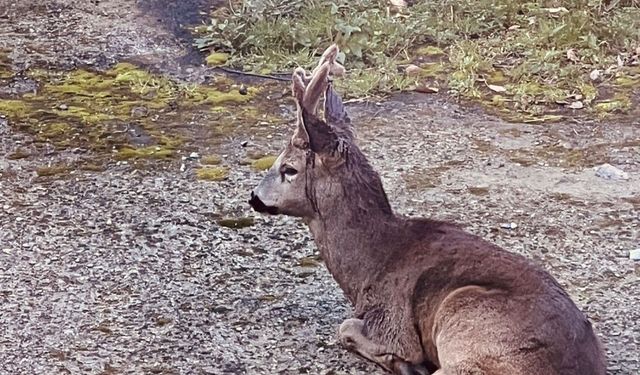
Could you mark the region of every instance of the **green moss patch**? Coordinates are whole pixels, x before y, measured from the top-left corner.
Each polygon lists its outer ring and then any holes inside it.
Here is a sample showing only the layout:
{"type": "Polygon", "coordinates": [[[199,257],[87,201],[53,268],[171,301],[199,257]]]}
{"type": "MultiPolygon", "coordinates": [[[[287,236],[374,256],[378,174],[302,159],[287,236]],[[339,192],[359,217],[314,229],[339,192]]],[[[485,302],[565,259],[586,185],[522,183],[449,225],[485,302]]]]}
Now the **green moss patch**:
{"type": "MultiPolygon", "coordinates": [[[[27,76],[40,84],[37,92],[6,100],[0,99],[0,114],[8,116],[11,125],[20,130],[31,134],[36,143],[50,143],[58,149],[81,148],[97,153],[104,160],[115,158],[121,160],[162,160],[175,158],[186,141],[198,141],[201,134],[226,139],[231,131],[237,130],[246,124],[255,124],[260,114],[267,111],[250,103],[261,90],[254,87],[242,91],[227,78],[218,77],[210,84],[183,84],[130,63],[122,62],[104,71],[81,69],[70,71],[51,71],[35,68],[26,72],[27,76]],[[199,113],[213,114],[211,120],[185,127],[199,113]],[[197,127],[206,128],[198,133],[197,127]]],[[[0,50],[0,71],[5,67],[3,56],[0,50]]]]}
{"type": "Polygon", "coordinates": [[[208,65],[213,66],[224,65],[227,61],[229,57],[229,55],[224,53],[214,52],[213,52],[206,57],[206,61],[208,65]]]}
{"type": "Polygon", "coordinates": [[[223,167],[208,167],[204,168],[196,169],[196,177],[201,180],[212,181],[220,181],[225,180],[228,176],[229,172],[227,168],[223,167]]]}
{"type": "Polygon", "coordinates": [[[220,156],[216,155],[205,155],[207,156],[203,156],[200,160],[201,163],[207,165],[218,165],[222,162],[222,158],[220,156]]]}
{"type": "Polygon", "coordinates": [[[54,165],[52,166],[40,167],[36,169],[36,172],[39,177],[45,177],[58,175],[67,174],[71,171],[71,167],[64,165],[54,165]]]}
{"type": "Polygon", "coordinates": [[[265,156],[253,161],[251,164],[252,168],[259,171],[268,170],[273,165],[277,158],[277,156],[265,156]]]}
{"type": "Polygon", "coordinates": [[[22,148],[18,148],[16,151],[8,155],[7,158],[10,160],[17,160],[26,158],[32,155],[29,151],[22,148]]]}

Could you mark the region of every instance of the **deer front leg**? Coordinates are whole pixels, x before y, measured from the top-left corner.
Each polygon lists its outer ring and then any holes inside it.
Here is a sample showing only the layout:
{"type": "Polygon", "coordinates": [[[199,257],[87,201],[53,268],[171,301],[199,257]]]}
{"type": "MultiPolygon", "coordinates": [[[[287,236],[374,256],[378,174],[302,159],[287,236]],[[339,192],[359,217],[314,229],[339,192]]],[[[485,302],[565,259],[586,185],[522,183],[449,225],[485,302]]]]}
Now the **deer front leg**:
{"type": "Polygon", "coordinates": [[[427,369],[420,365],[415,365],[390,352],[387,348],[382,345],[375,343],[364,335],[364,321],[360,319],[347,319],[339,326],[339,339],[342,345],[346,348],[377,364],[386,370],[394,374],[401,375],[429,375],[427,369]]]}

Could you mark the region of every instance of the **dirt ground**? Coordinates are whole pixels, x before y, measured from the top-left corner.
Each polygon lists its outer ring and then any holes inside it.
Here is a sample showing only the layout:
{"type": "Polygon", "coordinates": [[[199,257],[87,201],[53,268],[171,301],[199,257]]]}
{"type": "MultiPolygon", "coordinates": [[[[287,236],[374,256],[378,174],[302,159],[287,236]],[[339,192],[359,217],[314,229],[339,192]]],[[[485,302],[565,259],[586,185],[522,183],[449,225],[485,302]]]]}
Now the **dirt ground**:
{"type": "MultiPolygon", "coordinates": [[[[102,171],[74,170],[63,178],[36,176],[38,166],[100,156],[39,146],[28,158],[9,158],[19,147],[30,147],[34,135],[23,132],[9,117],[0,117],[0,374],[370,374],[382,371],[338,347],[335,338],[336,327],[350,314],[350,307],[337,286],[320,262],[306,226],[293,218],[256,216],[245,202],[262,175],[241,161],[251,152],[277,152],[292,129],[292,103],[284,98],[273,116],[257,125],[247,125],[214,144],[194,128],[207,129],[213,115],[198,112],[185,125],[185,158],[158,161],[139,169],[132,163],[108,161],[102,171]],[[200,162],[188,153],[207,154],[214,146],[230,170],[229,178],[218,182],[200,181],[193,175],[200,162]],[[239,230],[218,225],[219,217],[255,217],[255,224],[239,230]]],[[[442,96],[406,94],[378,103],[354,103],[349,106],[363,149],[380,173],[393,206],[400,213],[456,221],[474,233],[537,261],[554,274],[594,324],[607,349],[609,374],[640,374],[640,262],[630,260],[629,251],[640,248],[640,122],[594,121],[583,120],[539,125],[507,123],[442,96]],[[597,176],[594,168],[608,162],[629,174],[629,180],[610,180],[597,176]]],[[[102,69],[124,58],[150,65],[176,79],[197,82],[216,73],[200,65],[199,55],[192,50],[181,25],[195,22],[212,2],[124,1],[0,1],[0,49],[8,52],[17,73],[33,66],[72,69],[83,65],[102,69]]],[[[17,79],[0,81],[0,100],[15,98],[34,88],[17,79]]],[[[256,103],[273,98],[256,97],[256,103]]]]}

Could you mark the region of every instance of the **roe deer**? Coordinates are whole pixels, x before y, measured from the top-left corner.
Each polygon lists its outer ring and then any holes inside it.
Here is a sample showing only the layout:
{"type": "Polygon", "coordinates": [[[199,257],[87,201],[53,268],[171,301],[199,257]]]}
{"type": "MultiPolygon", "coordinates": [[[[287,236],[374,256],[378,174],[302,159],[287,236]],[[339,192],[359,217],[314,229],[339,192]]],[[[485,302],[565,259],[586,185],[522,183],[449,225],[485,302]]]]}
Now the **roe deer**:
{"type": "Polygon", "coordinates": [[[392,211],[380,179],[356,144],[350,120],[340,97],[333,89],[328,74],[342,71],[335,61],[338,50],[334,44],[325,53],[318,68],[309,77],[300,67],[292,75],[292,90],[297,106],[297,126],[288,144],[252,194],[250,204],[256,211],[300,217],[308,224],[326,266],[354,307],[354,318],[345,320],[338,329],[339,340],[344,346],[396,374],[427,374],[433,371],[439,375],[481,374],[492,375],[605,375],[605,356],[590,323],[555,279],[540,267],[519,255],[511,253],[445,222],[397,216],[392,211]],[[324,95],[324,121],[315,110],[324,95]]]}

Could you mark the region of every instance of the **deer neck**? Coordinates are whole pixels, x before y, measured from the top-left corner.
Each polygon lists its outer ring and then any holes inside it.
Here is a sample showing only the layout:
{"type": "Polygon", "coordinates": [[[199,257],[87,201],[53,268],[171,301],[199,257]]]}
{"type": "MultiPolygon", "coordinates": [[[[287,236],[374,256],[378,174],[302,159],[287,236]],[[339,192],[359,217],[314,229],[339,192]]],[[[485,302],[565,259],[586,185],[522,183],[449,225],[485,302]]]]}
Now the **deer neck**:
{"type": "Polygon", "coordinates": [[[383,267],[386,253],[384,247],[380,245],[391,233],[387,232],[399,229],[398,219],[391,211],[384,196],[384,202],[371,202],[353,197],[333,200],[329,211],[318,217],[308,221],[308,225],[328,270],[341,287],[352,304],[357,305],[358,298],[370,282],[383,267]]]}

